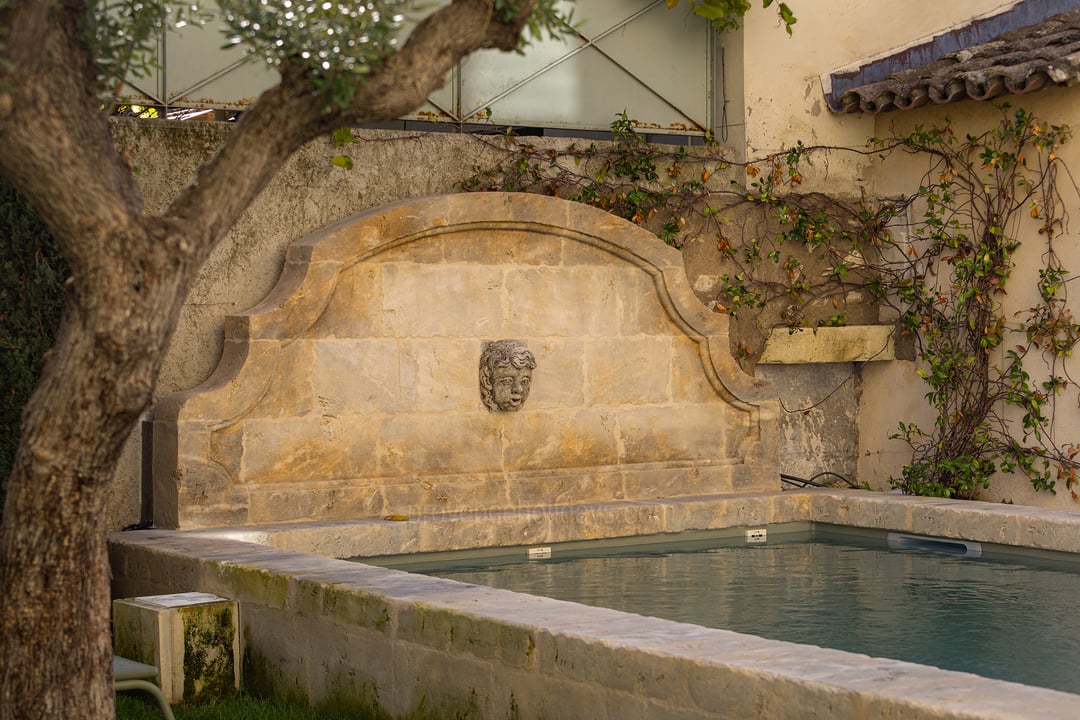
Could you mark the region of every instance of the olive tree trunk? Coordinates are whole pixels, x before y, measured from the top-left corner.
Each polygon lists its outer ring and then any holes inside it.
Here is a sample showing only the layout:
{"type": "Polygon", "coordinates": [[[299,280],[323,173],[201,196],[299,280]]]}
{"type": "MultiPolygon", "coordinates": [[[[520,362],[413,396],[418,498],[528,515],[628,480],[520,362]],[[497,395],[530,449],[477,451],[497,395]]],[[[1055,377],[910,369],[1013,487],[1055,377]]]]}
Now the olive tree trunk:
{"type": "Polygon", "coordinates": [[[457,0],[436,12],[413,30],[407,43],[357,89],[352,106],[328,111],[325,101],[313,93],[304,70],[283,65],[281,84],[265,93],[243,116],[220,150],[167,209],[155,217],[143,214],[141,195],[126,162],[115,152],[95,91],[96,68],[79,43],[75,29],[84,3],[41,0],[11,0],[0,5],[0,173],[29,200],[55,237],[72,269],[61,326],[36,390],[23,412],[20,443],[9,484],[0,533],[0,719],[109,718],[115,716],[111,672],[110,596],[104,521],[109,484],[125,441],[153,399],[156,379],[186,294],[207,256],[286,160],[304,143],[338,126],[395,118],[419,106],[459,58],[479,48],[513,49],[536,0],[523,0],[517,18],[505,22],[494,10],[495,0],[457,0]]]}

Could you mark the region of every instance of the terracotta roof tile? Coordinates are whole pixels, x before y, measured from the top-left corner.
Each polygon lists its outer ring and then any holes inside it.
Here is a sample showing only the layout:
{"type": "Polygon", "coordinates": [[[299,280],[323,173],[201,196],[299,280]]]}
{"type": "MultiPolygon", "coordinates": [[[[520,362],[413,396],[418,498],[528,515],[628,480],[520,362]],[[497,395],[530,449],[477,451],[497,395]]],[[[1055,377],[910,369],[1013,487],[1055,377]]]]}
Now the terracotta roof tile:
{"type": "Polygon", "coordinates": [[[873,114],[895,110],[913,109],[929,103],[943,104],[965,99],[986,100],[1009,94],[1025,94],[1048,87],[1070,85],[1080,81],[1080,8],[1057,15],[1043,22],[1005,33],[986,43],[946,54],[934,62],[891,74],[883,80],[849,89],[840,96],[833,109],[843,113],[865,112],[873,114]]]}

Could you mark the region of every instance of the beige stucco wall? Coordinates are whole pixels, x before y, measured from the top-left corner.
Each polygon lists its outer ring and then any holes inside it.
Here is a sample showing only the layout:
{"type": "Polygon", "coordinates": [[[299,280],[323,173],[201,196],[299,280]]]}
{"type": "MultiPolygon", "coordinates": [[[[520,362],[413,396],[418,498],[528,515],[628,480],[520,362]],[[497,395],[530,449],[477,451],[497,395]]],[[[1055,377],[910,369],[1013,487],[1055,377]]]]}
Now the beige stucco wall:
{"type": "MultiPolygon", "coordinates": [[[[728,81],[735,84],[727,96],[742,96],[746,157],[755,158],[789,147],[798,139],[805,144],[860,148],[876,131],[874,117],[863,115],[835,115],[828,108],[823,95],[822,75],[921,41],[976,16],[991,14],[1016,3],[997,0],[913,0],[909,2],[873,2],[869,0],[839,3],[834,0],[803,0],[791,4],[798,20],[790,37],[784,31],[773,6],[765,9],[756,3],[747,14],[742,38],[731,42],[733,51],[738,53],[742,67],[733,64],[728,81]]],[[[830,176],[834,182],[869,182],[868,162],[838,154],[832,159],[830,176]]]]}
{"type": "MultiPolygon", "coordinates": [[[[875,482],[897,472],[907,456],[903,442],[887,440],[886,431],[896,428],[896,420],[907,418],[921,420],[923,428],[933,425],[920,400],[927,387],[915,374],[912,363],[898,363],[891,366],[876,365],[865,370],[860,423],[863,429],[859,477],[875,482]],[[902,412],[897,413],[898,397],[902,412]]],[[[1022,244],[1015,257],[1016,267],[1006,284],[1007,294],[1002,296],[1003,314],[1008,320],[1007,327],[1017,327],[1017,314],[1031,307],[1039,300],[1036,286],[1047,239],[1039,233],[1040,223],[1021,212],[1021,220],[1013,230],[1022,244]]],[[[892,123],[896,133],[910,132],[917,123],[925,126],[940,125],[951,119],[953,128],[962,137],[965,133],[980,134],[1001,122],[1001,112],[994,104],[970,102],[878,116],[877,132],[886,133],[892,123]]],[[[1080,97],[1076,88],[1057,88],[1008,99],[1014,108],[1021,107],[1052,124],[1080,127],[1080,97]]],[[[998,477],[981,497],[990,500],[1075,510],[1078,504],[1061,481],[1056,495],[1035,492],[1025,477],[998,477]]],[[[875,192],[886,195],[906,191],[917,185],[925,166],[907,158],[898,158],[881,167],[875,175],[875,192]]],[[[1054,440],[1060,444],[1080,442],[1080,408],[1076,386],[1059,395],[1055,407],[1054,440]]],[[[1067,223],[1053,245],[1065,268],[1075,275],[1080,271],[1080,247],[1077,224],[1067,223]]],[[[1076,214],[1080,200],[1072,179],[1063,171],[1057,176],[1066,200],[1060,210],[1066,215],[1076,214]]],[[[1058,148],[1057,155],[1074,174],[1080,166],[1080,148],[1075,141],[1058,148]]],[[[1036,383],[1046,377],[1044,363],[1032,353],[1026,366],[1036,383]]],[[[1075,358],[1063,358],[1056,373],[1060,376],[1080,377],[1075,358]]],[[[1025,342],[1022,334],[1002,344],[1001,351],[1025,342]]]]}

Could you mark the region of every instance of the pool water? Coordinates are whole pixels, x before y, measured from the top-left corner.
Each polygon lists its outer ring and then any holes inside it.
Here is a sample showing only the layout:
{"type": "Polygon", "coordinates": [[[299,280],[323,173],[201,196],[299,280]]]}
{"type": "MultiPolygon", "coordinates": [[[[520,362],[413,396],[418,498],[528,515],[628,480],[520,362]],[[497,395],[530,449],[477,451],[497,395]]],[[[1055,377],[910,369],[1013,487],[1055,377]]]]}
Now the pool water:
{"type": "Polygon", "coordinates": [[[521,552],[509,558],[468,557],[450,564],[442,560],[411,568],[440,577],[783,640],[908,661],[1080,694],[1080,573],[1069,563],[1035,563],[1008,558],[972,558],[924,551],[890,551],[883,539],[831,538],[826,533],[814,532],[761,543],[746,543],[744,538],[699,539],[682,548],[652,544],[553,554],[551,559],[529,559],[521,552]]]}

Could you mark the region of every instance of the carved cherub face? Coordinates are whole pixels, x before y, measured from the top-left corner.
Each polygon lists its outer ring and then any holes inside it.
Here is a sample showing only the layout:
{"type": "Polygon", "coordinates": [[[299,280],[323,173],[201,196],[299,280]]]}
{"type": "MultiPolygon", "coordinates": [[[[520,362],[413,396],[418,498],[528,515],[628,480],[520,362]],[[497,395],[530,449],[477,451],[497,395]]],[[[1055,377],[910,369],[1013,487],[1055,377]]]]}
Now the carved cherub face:
{"type": "Polygon", "coordinates": [[[527,367],[518,368],[511,365],[499,365],[493,369],[493,397],[494,403],[499,411],[516,411],[523,405],[528,396],[531,382],[531,368],[527,367]]]}
{"type": "Polygon", "coordinates": [[[490,412],[514,412],[521,408],[528,397],[531,386],[531,372],[537,365],[531,352],[520,341],[510,340],[501,340],[486,343],[480,361],[480,380],[481,400],[490,412]]]}

